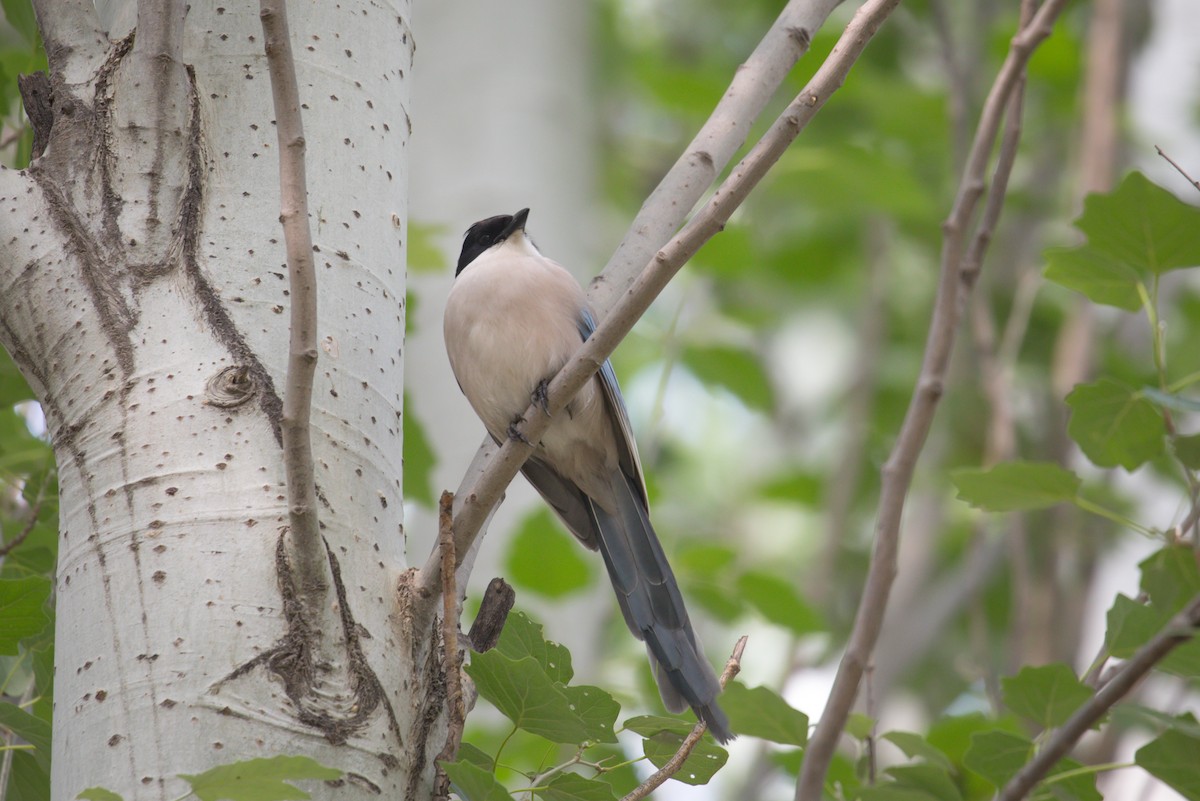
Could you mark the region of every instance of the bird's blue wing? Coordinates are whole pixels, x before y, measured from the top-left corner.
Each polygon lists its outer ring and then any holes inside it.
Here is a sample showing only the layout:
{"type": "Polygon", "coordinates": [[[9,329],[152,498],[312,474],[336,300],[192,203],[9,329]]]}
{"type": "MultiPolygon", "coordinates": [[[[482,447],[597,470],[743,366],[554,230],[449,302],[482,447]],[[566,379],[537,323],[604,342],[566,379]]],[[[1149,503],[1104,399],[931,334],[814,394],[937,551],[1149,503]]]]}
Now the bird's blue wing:
{"type": "MultiPolygon", "coordinates": [[[[643,503],[648,503],[645,487],[644,476],[631,426],[616,375],[610,361],[606,359],[597,375],[613,421],[619,452],[619,461],[622,468],[634,481],[635,485],[640,489],[643,503]]],[[[597,327],[595,321],[589,310],[585,308],[580,315],[579,328],[582,339],[587,340],[597,327]]]]}

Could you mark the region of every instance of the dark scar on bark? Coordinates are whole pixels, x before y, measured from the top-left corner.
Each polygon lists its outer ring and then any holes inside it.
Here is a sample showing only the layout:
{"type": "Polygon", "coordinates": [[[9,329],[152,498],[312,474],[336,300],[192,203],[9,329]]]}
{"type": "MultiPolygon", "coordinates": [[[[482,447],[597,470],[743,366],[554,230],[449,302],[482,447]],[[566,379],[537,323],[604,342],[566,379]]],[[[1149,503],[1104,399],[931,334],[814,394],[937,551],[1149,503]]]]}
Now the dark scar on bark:
{"type": "Polygon", "coordinates": [[[40,157],[44,152],[49,140],[54,118],[53,105],[53,90],[48,73],[39,71],[28,75],[18,75],[18,87],[26,114],[33,132],[33,141],[31,151],[31,161],[40,157]]]}
{"type": "MultiPolygon", "coordinates": [[[[406,801],[420,801],[424,798],[419,791],[427,760],[428,741],[445,707],[448,692],[444,669],[444,662],[437,646],[429,647],[428,656],[423,667],[423,685],[427,690],[413,723],[411,738],[412,746],[408,752],[413,755],[405,795],[406,801]]],[[[427,641],[434,644],[439,641],[439,623],[434,621],[427,641]]]]}
{"type": "Polygon", "coordinates": [[[183,233],[183,260],[185,273],[199,302],[205,318],[217,338],[252,374],[260,388],[259,403],[271,426],[277,443],[282,446],[281,422],[282,418],[282,403],[269,373],[239,331],[200,267],[198,256],[201,221],[202,180],[204,159],[200,120],[200,104],[193,65],[186,65],[190,83],[191,121],[188,150],[188,179],[181,210],[181,226],[183,233]]]}
{"type": "MultiPolygon", "coordinates": [[[[236,668],[215,685],[214,691],[225,683],[243,677],[262,665],[282,681],[286,695],[293,703],[298,721],[319,731],[333,744],[341,744],[366,726],[373,713],[381,707],[388,719],[388,726],[402,749],[404,741],[394,710],[378,678],[370,666],[362,650],[358,626],[349,608],[338,561],[326,544],[332,579],[338,601],[352,687],[356,702],[353,715],[337,716],[314,708],[310,702],[316,669],[312,647],[316,635],[305,615],[294,585],[295,576],[286,557],[285,534],[278,539],[276,551],[276,568],[287,631],[276,645],[236,668]]],[[[395,756],[385,751],[376,755],[390,769],[399,764],[395,756]]]]}

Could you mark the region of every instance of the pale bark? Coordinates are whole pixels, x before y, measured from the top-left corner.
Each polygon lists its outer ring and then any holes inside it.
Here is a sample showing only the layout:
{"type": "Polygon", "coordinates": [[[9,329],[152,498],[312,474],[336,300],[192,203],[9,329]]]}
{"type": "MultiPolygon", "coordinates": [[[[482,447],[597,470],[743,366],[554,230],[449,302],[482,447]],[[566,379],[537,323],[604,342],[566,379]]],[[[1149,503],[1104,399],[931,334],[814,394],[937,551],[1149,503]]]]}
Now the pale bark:
{"type": "Polygon", "coordinates": [[[44,0],[38,6],[54,83],[54,125],[46,153],[25,171],[0,170],[0,338],[30,381],[46,412],[60,470],[61,526],[58,587],[53,798],[70,799],[87,786],[101,785],[133,800],[178,798],[186,788],[176,775],[255,756],[305,753],[348,773],[341,786],[307,785],[315,797],[423,797],[441,744],[440,659],[430,648],[432,632],[407,633],[395,606],[394,584],[404,567],[400,485],[407,81],[413,52],[408,3],[295,4],[289,8],[308,146],[311,222],[321,307],[312,432],[320,517],[335,586],[324,614],[338,623],[336,659],[313,660],[309,622],[296,615],[287,564],[277,550],[287,517],[280,429],[289,304],[281,233],[277,141],[256,6],[142,2],[137,9],[138,35],[109,42],[90,2],[44,0]]]}

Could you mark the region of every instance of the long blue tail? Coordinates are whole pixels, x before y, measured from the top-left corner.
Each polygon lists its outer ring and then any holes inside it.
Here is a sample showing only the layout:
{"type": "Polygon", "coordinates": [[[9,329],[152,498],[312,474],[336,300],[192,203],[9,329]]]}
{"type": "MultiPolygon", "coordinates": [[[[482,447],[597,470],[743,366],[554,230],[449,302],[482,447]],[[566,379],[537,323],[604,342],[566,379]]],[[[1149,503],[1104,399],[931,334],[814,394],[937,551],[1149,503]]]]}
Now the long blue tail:
{"type": "Polygon", "coordinates": [[[720,687],[713,669],[705,657],[690,623],[678,585],[649,519],[641,491],[623,471],[617,471],[613,481],[613,493],[616,499],[616,515],[611,515],[593,501],[589,504],[596,524],[597,540],[626,623],[634,635],[646,642],[664,705],[672,712],[680,712],[689,706],[722,744],[734,737],[727,718],[716,702],[720,687]]]}

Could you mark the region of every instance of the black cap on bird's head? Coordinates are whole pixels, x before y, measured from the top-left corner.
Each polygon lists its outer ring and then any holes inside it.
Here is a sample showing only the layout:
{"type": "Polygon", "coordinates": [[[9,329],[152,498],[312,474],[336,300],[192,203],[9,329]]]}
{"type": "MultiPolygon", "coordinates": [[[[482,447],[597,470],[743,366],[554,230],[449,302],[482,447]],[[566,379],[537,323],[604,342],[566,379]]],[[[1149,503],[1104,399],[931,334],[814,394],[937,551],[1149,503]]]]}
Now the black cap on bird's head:
{"type": "Polygon", "coordinates": [[[464,235],[463,245],[456,271],[456,277],[468,265],[480,255],[492,247],[505,241],[515,232],[524,231],[529,209],[525,208],[512,215],[499,215],[475,222],[464,235]]]}

